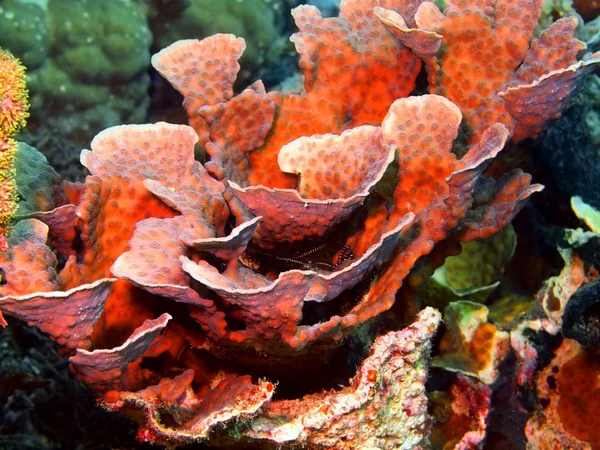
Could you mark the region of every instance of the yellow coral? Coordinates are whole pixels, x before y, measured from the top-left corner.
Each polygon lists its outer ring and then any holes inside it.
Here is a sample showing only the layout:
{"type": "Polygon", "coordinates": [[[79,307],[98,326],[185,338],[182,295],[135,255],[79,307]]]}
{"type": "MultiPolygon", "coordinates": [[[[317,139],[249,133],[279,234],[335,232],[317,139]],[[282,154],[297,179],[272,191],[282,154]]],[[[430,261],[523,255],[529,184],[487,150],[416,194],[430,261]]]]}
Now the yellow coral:
{"type": "Polygon", "coordinates": [[[28,111],[29,105],[28,100],[28,96],[25,84],[25,67],[21,64],[19,60],[6,51],[0,50],[0,136],[3,140],[17,132],[20,128],[24,126],[26,120],[29,115],[28,111]]]}
{"type": "Polygon", "coordinates": [[[19,129],[25,125],[26,120],[29,115],[28,110],[29,106],[27,90],[25,84],[25,69],[19,60],[6,51],[0,50],[0,250],[6,246],[5,237],[8,232],[8,226],[17,209],[17,192],[15,178],[14,160],[16,152],[16,143],[12,137],[19,129]]]}

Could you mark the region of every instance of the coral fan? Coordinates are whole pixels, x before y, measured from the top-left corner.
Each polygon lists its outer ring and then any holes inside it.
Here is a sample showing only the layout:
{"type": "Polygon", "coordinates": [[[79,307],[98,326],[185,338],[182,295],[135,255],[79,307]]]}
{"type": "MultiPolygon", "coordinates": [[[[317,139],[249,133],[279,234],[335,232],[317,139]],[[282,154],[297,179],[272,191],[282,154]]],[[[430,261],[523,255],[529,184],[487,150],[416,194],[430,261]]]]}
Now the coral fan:
{"type": "MultiPolygon", "coordinates": [[[[139,439],[172,445],[208,440],[215,445],[279,445],[288,443],[327,448],[419,448],[428,444],[431,423],[424,388],[433,336],[441,314],[430,307],[408,315],[409,327],[392,308],[402,309],[404,279],[417,264],[433,265],[448,253],[443,241],[464,242],[488,237],[501,230],[540,187],[518,169],[496,180],[483,174],[516,129],[512,122],[500,123],[492,111],[460,158],[454,150],[463,116],[471,123],[480,114],[437,94],[405,98],[414,89],[420,61],[375,15],[394,17],[412,25],[428,2],[403,0],[345,0],[338,18],[324,19],[316,8],[302,5],[293,12],[300,31],[293,37],[305,77],[305,93],[267,93],[260,81],[235,96],[233,90],[245,41],[230,35],[219,34],[201,41],[179,41],[155,55],[151,62],[183,95],[191,126],[162,123],[113,127],[98,134],[80,158],[91,174],[83,184],[62,183],[49,168],[39,181],[22,183],[23,217],[9,237],[9,248],[0,258],[6,281],[0,288],[0,310],[28,321],[50,335],[70,353],[71,369],[98,393],[105,408],[130,414],[141,423],[139,439]],[[364,355],[355,372],[342,345],[354,338],[364,355]],[[199,142],[210,157],[204,165],[194,159],[194,145],[199,142]],[[387,203],[376,193],[383,183],[394,185],[387,203]],[[381,318],[375,339],[367,330],[381,318]],[[345,364],[325,366],[336,354],[345,364]]],[[[459,374],[453,408],[465,445],[482,443],[491,391],[459,374]]],[[[481,364],[465,368],[462,362],[453,365],[491,382],[508,337],[478,319],[473,324],[486,337],[481,364]]],[[[29,146],[18,149],[27,166],[45,167],[45,160],[29,146]]],[[[575,76],[565,81],[566,90],[573,90],[585,64],[570,67],[575,76]]],[[[448,339],[447,353],[463,357],[460,348],[448,339]]],[[[416,290],[424,280],[414,277],[410,287],[416,290]]],[[[457,326],[469,341],[472,333],[457,326]]]]}

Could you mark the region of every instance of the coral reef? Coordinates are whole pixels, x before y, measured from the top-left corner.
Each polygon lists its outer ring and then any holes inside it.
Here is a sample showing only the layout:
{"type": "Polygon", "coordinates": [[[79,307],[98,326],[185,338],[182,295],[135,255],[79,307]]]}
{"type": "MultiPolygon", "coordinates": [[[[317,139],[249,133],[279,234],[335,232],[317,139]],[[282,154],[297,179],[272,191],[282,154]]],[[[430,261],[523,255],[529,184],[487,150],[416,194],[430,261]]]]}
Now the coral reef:
{"type": "Polygon", "coordinates": [[[443,13],[434,3],[424,2],[415,15],[417,28],[410,28],[401,16],[390,11],[380,10],[378,15],[401,40],[423,58],[427,65],[431,93],[443,95],[458,105],[465,117],[472,140],[476,140],[487,127],[496,122],[504,124],[513,133],[513,140],[520,140],[536,135],[544,129],[548,120],[557,118],[573,94],[578,79],[588,73],[600,59],[600,54],[595,54],[585,61],[577,61],[578,54],[586,45],[575,38],[574,32],[579,22],[574,18],[565,18],[557,21],[532,40],[541,12],[542,0],[535,0],[529,3],[500,1],[489,7],[486,2],[448,1],[443,13]]]}
{"type": "Polygon", "coordinates": [[[265,0],[240,1],[236,0],[218,1],[168,2],[148,0],[125,0],[100,2],[88,0],[50,0],[39,2],[24,0],[3,0],[0,6],[0,45],[19,56],[28,70],[28,84],[31,94],[31,118],[28,129],[19,137],[43,152],[63,178],[73,181],[82,181],[88,173],[79,163],[79,152],[100,131],[108,127],[126,123],[142,123],[148,120],[151,110],[150,54],[153,48],[162,48],[181,38],[201,38],[217,32],[230,32],[246,38],[249,48],[245,60],[246,70],[244,77],[256,76],[258,69],[275,62],[288,46],[277,22],[272,3],[265,0]]]}
{"type": "Polygon", "coordinates": [[[573,37],[574,21],[561,19],[529,43],[541,12],[541,1],[500,0],[486,9],[477,0],[448,1],[443,13],[435,4],[420,0],[344,0],[337,18],[324,18],[315,6],[299,6],[292,12],[299,30],[293,37],[304,76],[303,92],[268,92],[259,80],[241,92],[233,91],[246,42],[230,34],[176,42],[152,56],[152,65],[183,95],[190,126],[165,123],[115,126],[98,133],[80,159],[90,174],[83,183],[64,182],[34,148],[21,144],[16,155],[17,187],[22,198],[1,259],[0,310],[46,332],[69,357],[70,369],[96,393],[103,408],[128,415],[139,423],[138,440],[174,447],[196,442],[229,448],[426,448],[437,445],[471,448],[483,445],[494,395],[489,386],[502,379],[509,353],[517,368],[520,386],[533,382],[537,350],[527,330],[558,334],[571,294],[592,277],[576,254],[567,254],[570,264],[539,292],[537,316],[526,316],[513,331],[502,329],[514,319],[491,323],[489,307],[466,299],[445,306],[445,328],[431,357],[442,313],[419,302],[429,276],[463,245],[503,233],[481,245],[500,254],[475,284],[493,285],[515,247],[507,225],[541,186],[517,168],[495,179],[487,170],[506,145],[537,134],[559,115],[599,58],[575,59],[583,44],[573,37]],[[431,364],[445,369],[452,380],[426,397],[426,383],[431,364]],[[415,89],[423,58],[430,82],[428,95],[408,97],[415,89]],[[207,151],[204,164],[193,157],[198,143],[207,151]],[[467,78],[467,68],[480,78],[467,78]]]}

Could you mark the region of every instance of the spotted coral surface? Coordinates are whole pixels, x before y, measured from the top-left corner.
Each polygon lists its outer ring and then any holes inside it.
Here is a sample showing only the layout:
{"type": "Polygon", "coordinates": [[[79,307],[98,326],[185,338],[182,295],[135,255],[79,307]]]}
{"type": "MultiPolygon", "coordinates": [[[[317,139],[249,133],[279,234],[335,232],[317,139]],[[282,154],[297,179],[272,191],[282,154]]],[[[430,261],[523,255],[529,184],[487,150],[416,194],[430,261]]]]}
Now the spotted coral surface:
{"type": "Polygon", "coordinates": [[[502,123],[514,134],[513,139],[520,140],[537,135],[546,126],[546,122],[558,116],[581,84],[582,77],[600,61],[600,53],[578,62],[577,54],[585,49],[585,44],[575,38],[574,33],[578,23],[574,17],[559,19],[534,39],[534,33],[542,11],[542,0],[502,0],[495,2],[483,2],[475,0],[447,0],[443,11],[431,2],[423,2],[413,17],[417,27],[411,26],[410,19],[392,10],[378,9],[377,14],[402,42],[414,50],[426,62],[429,80],[429,92],[443,95],[457,104],[465,116],[472,140],[478,140],[485,129],[495,123],[502,123]]]}
{"type": "MultiPolygon", "coordinates": [[[[233,161],[245,171],[244,179],[233,179],[243,187],[248,184],[284,188],[293,187],[295,178],[284,173],[276,164],[280,148],[298,137],[329,133],[339,133],[346,129],[366,124],[379,125],[393,101],[409,94],[414,88],[420,65],[418,58],[387,31],[375,18],[373,8],[379,2],[351,0],[343,2],[339,18],[322,18],[317,8],[305,5],[295,9],[293,15],[299,30],[292,38],[300,55],[300,66],[305,75],[305,93],[265,93],[260,83],[252,86],[249,91],[232,99],[232,89],[239,66],[237,62],[244,48],[242,41],[229,35],[216,35],[202,41],[181,41],[153,56],[152,65],[184,95],[186,108],[191,119],[190,123],[199,134],[201,144],[207,143],[204,137],[209,132],[212,136],[206,148],[212,159],[206,168],[219,178],[227,177],[236,167],[225,167],[224,162],[233,161]],[[247,143],[246,123],[262,131],[249,136],[263,136],[266,140],[247,143]],[[231,112],[245,103],[244,111],[253,110],[252,118],[231,112]],[[245,153],[255,150],[241,160],[238,148],[245,153]],[[223,114],[231,119],[215,121],[223,114]],[[188,70],[197,77],[183,76],[188,70]],[[220,75],[223,69],[229,76],[220,75]],[[230,131],[223,133],[226,126],[230,131]]],[[[385,4],[411,16],[421,0],[396,0],[385,4]]]]}
{"type": "MultiPolygon", "coordinates": [[[[426,448],[431,422],[424,393],[432,340],[441,314],[430,307],[399,318],[409,274],[421,261],[441,262],[453,243],[489,237],[503,228],[541,186],[531,183],[531,177],[517,169],[495,180],[484,172],[504,147],[514,129],[495,121],[482,129],[478,140],[467,144],[461,157],[455,151],[463,120],[471,117],[448,98],[434,94],[405,98],[414,88],[420,60],[375,16],[375,6],[406,16],[412,27],[422,1],[394,0],[347,0],[341,4],[340,17],[324,19],[315,7],[302,6],[293,11],[300,30],[294,37],[305,78],[305,93],[267,93],[261,81],[236,94],[233,88],[245,42],[231,35],[217,35],[201,41],[181,41],[154,55],[153,64],[183,95],[191,126],[162,123],[113,127],[99,133],[80,159],[91,173],[82,184],[61,183],[51,172],[36,183],[25,176],[27,218],[20,223],[37,231],[15,234],[8,256],[0,261],[7,282],[0,286],[0,311],[29,320],[71,351],[71,369],[95,391],[105,408],[130,414],[141,424],[139,439],[170,446],[202,441],[214,445],[297,445],[330,448],[426,448]],[[375,325],[381,326],[377,337],[362,338],[362,360],[350,362],[347,343],[375,325]],[[27,263],[45,284],[28,288],[21,262],[32,247],[40,256],[27,263]],[[398,165],[387,203],[374,192],[392,164],[398,165]],[[194,159],[194,145],[200,142],[210,158],[203,164],[194,159]],[[42,301],[57,308],[46,314],[35,313],[42,301]],[[80,324],[73,318],[78,311],[86,312],[80,324]]],[[[476,408],[467,396],[455,395],[456,416],[464,416],[464,443],[481,443],[488,407],[476,408]]],[[[488,338],[471,348],[486,364],[469,371],[489,381],[496,376],[488,338]]],[[[474,382],[462,380],[474,397],[487,398],[489,392],[474,382]]],[[[489,336],[487,324],[478,324],[482,335],[489,336]]],[[[42,167],[41,159],[24,153],[42,167]]]]}

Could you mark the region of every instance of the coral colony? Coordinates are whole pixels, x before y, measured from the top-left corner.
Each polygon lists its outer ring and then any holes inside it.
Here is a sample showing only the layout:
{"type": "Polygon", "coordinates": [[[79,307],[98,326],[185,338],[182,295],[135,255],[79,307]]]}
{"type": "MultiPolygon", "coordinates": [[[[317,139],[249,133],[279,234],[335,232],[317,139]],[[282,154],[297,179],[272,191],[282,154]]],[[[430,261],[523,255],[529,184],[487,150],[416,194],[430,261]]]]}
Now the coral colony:
{"type": "Polygon", "coordinates": [[[29,108],[25,83],[25,68],[10,53],[0,50],[0,250],[5,251],[9,248],[5,237],[9,231],[8,227],[18,208],[17,202],[18,198],[15,174],[14,162],[17,144],[13,137],[25,124],[29,108]]]}
{"type": "MultiPolygon", "coordinates": [[[[540,133],[566,106],[585,76],[600,60],[598,53],[578,61],[585,44],[574,38],[575,18],[560,19],[535,38],[542,0],[446,0],[445,9],[423,0],[344,0],[338,18],[322,18],[317,7],[299,6],[292,12],[299,30],[293,37],[305,79],[302,93],[267,92],[259,80],[234,96],[233,90],[245,41],[228,34],[176,42],[153,56],[152,65],[183,95],[190,126],[165,123],[116,126],[99,133],[80,157],[90,174],[83,183],[62,182],[36,149],[10,140],[25,118],[26,103],[19,63],[2,53],[0,103],[2,188],[0,230],[4,250],[0,255],[0,314],[15,316],[46,333],[70,356],[71,370],[96,392],[102,407],[129,415],[139,423],[138,439],[173,446],[197,441],[225,447],[373,449],[428,448],[435,435],[460,448],[475,448],[483,443],[496,369],[511,346],[523,359],[521,382],[532,382],[531,360],[535,352],[523,333],[508,334],[489,323],[484,305],[455,305],[445,311],[446,331],[434,364],[459,373],[447,394],[451,405],[446,429],[436,428],[425,390],[433,338],[441,322],[440,311],[414,301],[429,276],[461,243],[488,238],[503,229],[541,186],[517,168],[493,179],[486,170],[505,146],[540,133]],[[410,97],[423,63],[429,77],[429,94],[410,97]],[[349,345],[365,349],[359,361],[350,362],[349,345]],[[207,152],[204,165],[193,158],[197,143],[207,152]],[[329,359],[345,354],[347,368],[339,369],[329,359]],[[16,205],[15,182],[21,198],[16,205]]],[[[568,421],[551,429],[553,419],[536,417],[527,430],[544,449],[571,432],[567,446],[580,439],[600,439],[568,421]]],[[[551,308],[539,327],[556,332],[559,310],[551,308]]],[[[588,363],[568,360],[577,351],[572,344],[555,364],[581,367],[588,363]]],[[[583,279],[572,280],[574,269],[561,275],[575,288],[562,294],[561,307],[583,279]]],[[[554,410],[573,407],[553,393],[554,410]]]]}

